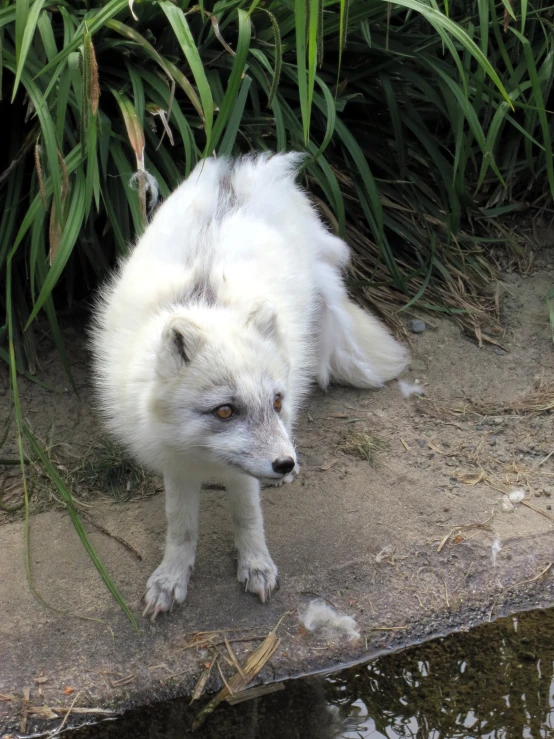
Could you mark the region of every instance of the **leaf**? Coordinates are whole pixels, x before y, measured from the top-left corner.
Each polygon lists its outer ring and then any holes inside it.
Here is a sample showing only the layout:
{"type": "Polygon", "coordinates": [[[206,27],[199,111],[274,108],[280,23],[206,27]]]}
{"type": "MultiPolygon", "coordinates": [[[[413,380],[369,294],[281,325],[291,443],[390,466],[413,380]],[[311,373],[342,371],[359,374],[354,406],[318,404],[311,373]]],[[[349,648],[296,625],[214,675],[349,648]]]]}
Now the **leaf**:
{"type": "Polygon", "coordinates": [[[55,200],[52,206],[49,230],[49,240],[50,244],[49,255],[50,266],[51,265],[57,253],[61,239],[63,227],[66,217],[65,208],[69,187],[68,175],[66,166],[62,156],[58,152],[63,174],[61,194],[62,213],[58,212],[55,200]]]}
{"type": "MultiPolygon", "coordinates": [[[[251,25],[250,20],[246,12],[238,9],[239,27],[239,33],[236,54],[234,58],[231,73],[225,94],[210,138],[207,147],[207,153],[211,153],[216,150],[219,140],[222,135],[232,110],[234,110],[242,78],[245,74],[246,60],[249,48],[251,31],[251,25]]],[[[244,108],[244,100],[241,107],[244,108]]]]}
{"type": "Polygon", "coordinates": [[[145,144],[144,133],[141,125],[140,120],[132,103],[127,96],[112,89],[112,93],[119,105],[124,121],[128,137],[136,157],[137,169],[144,169],[144,154],[145,144]]]}
{"type": "MultiPolygon", "coordinates": [[[[58,149],[55,130],[49,110],[42,103],[40,90],[27,71],[24,67],[21,72],[21,80],[33,104],[40,123],[42,140],[45,148],[49,174],[52,179],[54,196],[58,212],[62,212],[61,201],[61,179],[58,158],[58,149]]],[[[15,73],[15,58],[5,50],[4,55],[4,63],[11,71],[15,73]]]]}
{"type": "Polygon", "coordinates": [[[106,23],[107,27],[112,29],[129,39],[140,45],[156,62],[160,66],[167,76],[171,89],[171,93],[168,108],[169,113],[172,107],[175,90],[175,79],[169,64],[143,36],[133,29],[126,25],[116,20],[111,20],[106,23]]]}
{"type": "Polygon", "coordinates": [[[54,258],[25,327],[27,329],[51,294],[67,262],[75,244],[81,228],[85,210],[85,184],[83,172],[78,169],[69,200],[68,214],[54,258]]]}
{"type": "Polygon", "coordinates": [[[16,0],[18,17],[16,20],[16,53],[17,65],[12,97],[12,104],[14,100],[20,83],[22,71],[35,33],[41,11],[44,4],[45,0],[34,0],[29,11],[28,4],[28,0],[16,0]],[[20,28],[24,20],[26,23],[22,34],[20,28]],[[27,17],[22,14],[28,13],[27,17]]]}
{"type": "MultiPolygon", "coordinates": [[[[115,16],[128,6],[128,0],[110,0],[103,7],[92,14],[90,18],[87,22],[88,31],[92,36],[105,25],[107,21],[115,16]]],[[[83,24],[70,42],[66,37],[62,49],[39,73],[40,76],[51,72],[57,67],[59,71],[62,67],[61,63],[66,60],[69,54],[79,49],[84,40],[85,28],[83,24]]],[[[65,8],[61,7],[60,12],[64,13],[65,8]]]]}
{"type": "Polygon", "coordinates": [[[260,10],[267,14],[270,20],[274,39],[275,55],[275,65],[271,87],[268,94],[268,101],[267,105],[271,108],[277,91],[281,74],[283,55],[281,36],[279,25],[275,16],[275,15],[265,8],[260,8],[260,10]]]}
{"type": "Polygon", "coordinates": [[[320,15],[320,4],[324,0],[308,0],[309,7],[308,24],[308,91],[307,89],[308,99],[307,106],[310,113],[312,108],[317,62],[318,62],[318,26],[320,15]]]}
{"type": "Polygon", "coordinates": [[[421,14],[435,29],[444,39],[444,33],[448,34],[461,43],[464,48],[468,50],[478,63],[482,67],[498,89],[506,101],[511,105],[508,94],[503,85],[498,74],[493,67],[485,55],[472,40],[464,29],[459,25],[434,8],[428,6],[419,0],[396,0],[396,4],[402,7],[413,9],[421,14]]]}
{"type": "Polygon", "coordinates": [[[237,97],[235,101],[229,117],[228,122],[223,139],[219,148],[219,156],[230,156],[233,152],[236,136],[239,129],[243,114],[246,101],[252,80],[249,76],[245,76],[243,80],[237,97]]]}
{"type": "Polygon", "coordinates": [[[127,96],[112,90],[122,112],[129,140],[134,151],[136,159],[136,164],[139,199],[141,211],[141,221],[143,225],[146,221],[146,180],[144,160],[145,150],[145,141],[143,129],[141,125],[139,117],[132,103],[127,96]]]}
{"type": "Polygon", "coordinates": [[[185,93],[194,107],[203,123],[205,124],[203,108],[199,98],[191,84],[184,74],[173,64],[164,58],[164,61],[173,78],[185,93]]]}
{"type": "Polygon", "coordinates": [[[184,53],[193,75],[197,86],[202,106],[203,118],[205,125],[207,141],[211,141],[214,109],[212,94],[206,76],[201,58],[195,43],[185,16],[182,10],[174,5],[168,0],[159,0],[159,5],[164,12],[172,27],[176,37],[184,53]]]}
{"type": "Polygon", "coordinates": [[[309,137],[311,113],[311,107],[310,105],[311,95],[308,91],[308,86],[306,60],[306,5],[305,0],[295,0],[296,51],[298,78],[298,87],[303,128],[304,144],[308,143],[309,137]]]}

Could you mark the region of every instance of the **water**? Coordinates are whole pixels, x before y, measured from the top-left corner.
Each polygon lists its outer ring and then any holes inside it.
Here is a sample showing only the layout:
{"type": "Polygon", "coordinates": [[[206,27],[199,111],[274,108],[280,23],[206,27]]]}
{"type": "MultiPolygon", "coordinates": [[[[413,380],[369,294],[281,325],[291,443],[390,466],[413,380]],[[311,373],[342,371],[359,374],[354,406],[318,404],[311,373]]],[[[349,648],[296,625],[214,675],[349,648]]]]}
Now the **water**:
{"type": "Polygon", "coordinates": [[[184,701],[174,701],[131,713],[121,720],[71,733],[72,739],[235,739],[409,739],[501,739],[554,738],[554,609],[521,614],[479,627],[467,633],[460,633],[377,659],[371,663],[328,676],[289,682],[282,691],[234,706],[222,704],[198,731],[191,733],[190,726],[199,709],[197,703],[191,707],[184,701]]]}

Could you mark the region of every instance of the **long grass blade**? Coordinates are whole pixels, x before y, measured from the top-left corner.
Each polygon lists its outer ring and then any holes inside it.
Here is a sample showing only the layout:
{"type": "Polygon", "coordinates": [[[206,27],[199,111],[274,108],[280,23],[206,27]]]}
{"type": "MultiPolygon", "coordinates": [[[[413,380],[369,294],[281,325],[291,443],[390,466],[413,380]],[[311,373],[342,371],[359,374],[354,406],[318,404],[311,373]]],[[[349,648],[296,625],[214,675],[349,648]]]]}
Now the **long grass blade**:
{"type": "MultiPolygon", "coordinates": [[[[12,104],[14,100],[20,83],[22,73],[36,29],[41,11],[44,4],[45,0],[34,0],[34,1],[29,11],[27,0],[17,0],[18,15],[28,11],[28,16],[24,18],[25,22],[25,27],[21,35],[16,31],[16,55],[17,63],[16,72],[12,95],[12,104]]],[[[19,22],[23,23],[23,18],[18,18],[19,22]]]]}
{"type": "Polygon", "coordinates": [[[139,629],[135,618],[120,592],[116,584],[109,574],[91,543],[82,524],[81,520],[76,510],[70,490],[66,485],[28,427],[24,424],[23,431],[35,454],[39,459],[44,470],[64,500],[70,517],[81,542],[108,589],[138,634],[139,629]]]}
{"type": "Polygon", "coordinates": [[[212,94],[199,53],[186,18],[182,10],[167,0],[160,0],[159,4],[171,25],[178,41],[190,67],[198,88],[199,97],[202,103],[203,118],[205,125],[207,142],[211,141],[214,109],[212,94]]]}

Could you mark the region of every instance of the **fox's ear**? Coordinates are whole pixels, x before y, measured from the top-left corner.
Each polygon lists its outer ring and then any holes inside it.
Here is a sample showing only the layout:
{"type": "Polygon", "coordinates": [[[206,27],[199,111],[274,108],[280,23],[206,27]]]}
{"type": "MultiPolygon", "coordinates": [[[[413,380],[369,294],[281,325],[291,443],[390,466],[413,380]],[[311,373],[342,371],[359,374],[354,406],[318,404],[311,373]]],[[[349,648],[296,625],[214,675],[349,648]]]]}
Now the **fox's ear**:
{"type": "Polygon", "coordinates": [[[161,343],[157,359],[157,368],[160,375],[164,377],[169,377],[178,373],[183,366],[189,364],[203,345],[206,337],[203,330],[195,323],[185,317],[174,317],[165,326],[162,335],[161,343]]]}
{"type": "Polygon", "coordinates": [[[259,331],[264,338],[277,339],[279,335],[277,316],[273,305],[268,300],[261,300],[252,307],[247,318],[247,325],[251,325],[259,331]]]}

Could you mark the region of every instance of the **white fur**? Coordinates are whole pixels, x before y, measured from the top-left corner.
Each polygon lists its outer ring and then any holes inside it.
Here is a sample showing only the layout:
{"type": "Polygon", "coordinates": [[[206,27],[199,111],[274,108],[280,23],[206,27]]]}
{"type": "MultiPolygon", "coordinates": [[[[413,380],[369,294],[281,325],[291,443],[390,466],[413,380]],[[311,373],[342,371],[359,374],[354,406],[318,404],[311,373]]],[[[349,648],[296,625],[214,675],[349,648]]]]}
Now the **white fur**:
{"type": "Polygon", "coordinates": [[[305,610],[300,612],[300,621],[305,628],[310,631],[322,630],[324,636],[332,638],[343,636],[351,640],[360,638],[360,636],[355,619],[347,615],[339,613],[331,606],[321,600],[312,600],[305,610]]]}
{"type": "Polygon", "coordinates": [[[497,562],[497,557],[499,553],[502,549],[502,545],[501,541],[497,537],[493,542],[491,546],[491,553],[492,563],[495,567],[497,562]]]}
{"type": "Polygon", "coordinates": [[[508,497],[510,502],[515,504],[521,502],[525,499],[526,495],[525,491],[521,489],[515,489],[509,493],[508,497]]]}
{"type": "Polygon", "coordinates": [[[425,394],[425,390],[422,386],[418,384],[414,384],[401,380],[398,383],[400,391],[405,398],[409,398],[413,395],[418,395],[420,396],[425,394]]]}
{"type": "Polygon", "coordinates": [[[286,482],[298,472],[291,435],[297,413],[314,379],[325,388],[331,380],[364,388],[377,387],[400,373],[407,363],[407,353],[374,318],[349,301],[342,276],[349,257],[347,246],[324,227],[305,196],[294,183],[299,154],[249,157],[241,160],[205,159],[156,212],[148,228],[102,294],[97,306],[92,336],[95,376],[102,410],[112,433],[144,464],[165,475],[168,518],[168,541],[164,560],[149,580],[146,612],[153,615],[184,599],[196,545],[198,498],[201,481],[217,475],[227,483],[238,554],[238,579],[265,601],[277,583],[277,571],[266,548],[259,499],[259,481],[286,482]],[[232,402],[237,412],[229,422],[218,419],[211,411],[232,402]],[[275,471],[273,461],[295,465],[291,472],[275,471]],[[280,414],[272,406],[277,393],[283,397],[280,414]]]}

